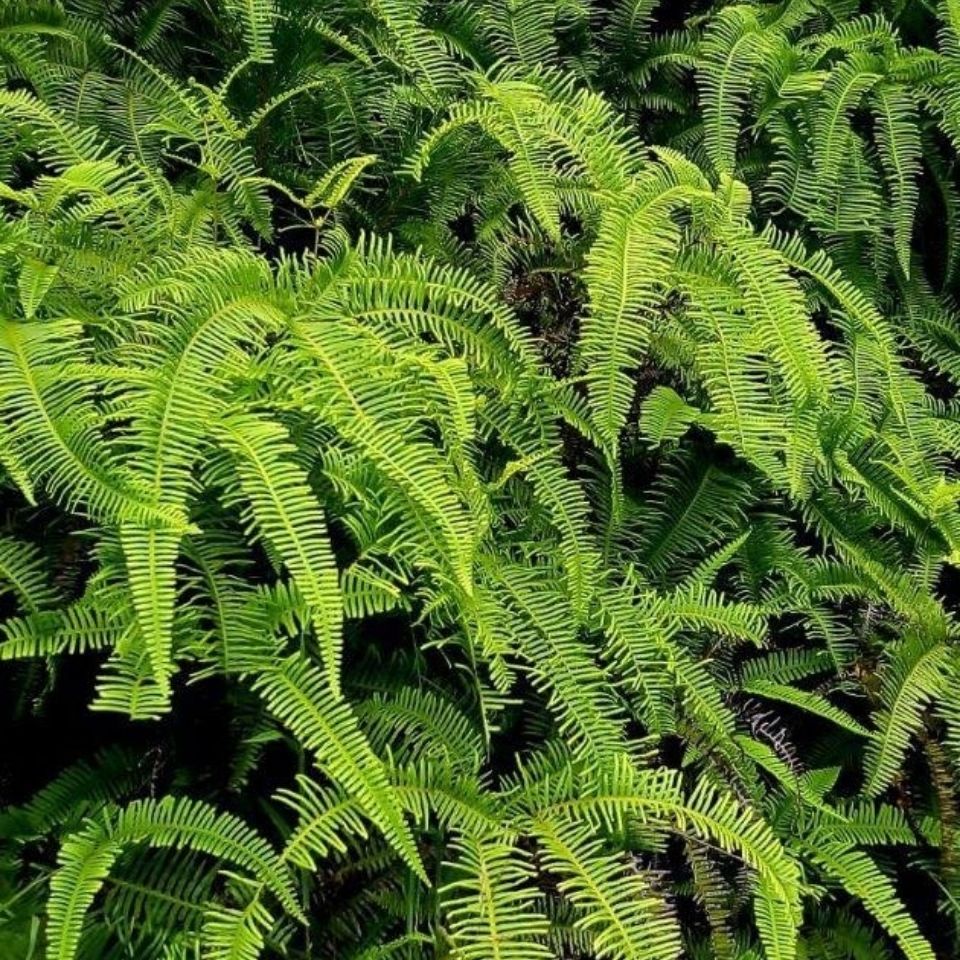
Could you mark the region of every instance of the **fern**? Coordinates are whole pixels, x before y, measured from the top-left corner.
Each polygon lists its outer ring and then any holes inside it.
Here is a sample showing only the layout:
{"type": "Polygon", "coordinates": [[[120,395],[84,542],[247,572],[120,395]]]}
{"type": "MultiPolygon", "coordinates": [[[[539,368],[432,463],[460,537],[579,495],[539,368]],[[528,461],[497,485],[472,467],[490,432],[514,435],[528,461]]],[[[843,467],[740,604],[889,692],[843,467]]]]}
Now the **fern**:
{"type": "Polygon", "coordinates": [[[0,956],[92,960],[468,958],[926,960],[958,953],[956,565],[960,557],[956,162],[960,141],[960,9],[956,1],[752,0],[748,2],[317,0],[17,0],[0,10],[0,667],[5,745],[0,765],[0,956]]]}

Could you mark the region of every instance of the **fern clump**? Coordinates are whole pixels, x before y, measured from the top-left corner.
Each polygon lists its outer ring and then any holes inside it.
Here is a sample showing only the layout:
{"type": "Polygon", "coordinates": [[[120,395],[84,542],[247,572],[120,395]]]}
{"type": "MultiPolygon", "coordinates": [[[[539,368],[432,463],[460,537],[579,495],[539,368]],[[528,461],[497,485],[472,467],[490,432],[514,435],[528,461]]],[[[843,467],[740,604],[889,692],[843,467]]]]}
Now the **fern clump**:
{"type": "Polygon", "coordinates": [[[652,0],[142,0],[22,0],[0,8],[0,604],[4,745],[0,755],[0,956],[14,960],[226,960],[424,958],[459,960],[934,960],[960,952],[960,685],[955,570],[960,562],[960,180],[960,5],[954,0],[805,0],[663,3],[652,0]]]}

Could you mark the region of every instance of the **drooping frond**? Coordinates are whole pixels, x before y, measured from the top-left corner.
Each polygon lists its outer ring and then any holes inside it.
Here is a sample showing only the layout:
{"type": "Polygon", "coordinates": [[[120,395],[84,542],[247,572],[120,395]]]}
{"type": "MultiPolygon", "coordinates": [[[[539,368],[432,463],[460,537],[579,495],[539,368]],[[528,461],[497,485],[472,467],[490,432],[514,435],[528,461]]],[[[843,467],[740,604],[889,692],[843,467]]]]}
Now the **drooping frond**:
{"type": "Polygon", "coordinates": [[[57,869],[51,878],[50,909],[47,956],[51,960],[69,960],[76,955],[85,914],[117,858],[127,845],[142,844],[158,847],[181,846],[232,862],[263,884],[289,909],[298,914],[296,893],[290,876],[269,844],[244,822],[228,814],[220,813],[201,802],[182,798],[167,797],[159,801],[137,801],[121,809],[107,808],[88,820],[85,826],[66,840],[61,849],[57,869]]]}
{"type": "Polygon", "coordinates": [[[316,629],[326,673],[334,693],[338,695],[340,690],[341,603],[339,595],[337,571],[320,506],[315,499],[301,470],[284,456],[296,451],[279,427],[269,421],[236,415],[225,420],[222,426],[224,442],[236,456],[240,489],[249,506],[246,521],[266,538],[291,572],[302,596],[309,606],[316,629]]]}
{"type": "Polygon", "coordinates": [[[380,830],[414,872],[424,877],[422,865],[408,826],[392,794],[382,762],[371,750],[349,705],[334,694],[326,675],[298,655],[274,665],[264,664],[255,683],[271,711],[294,732],[300,742],[314,753],[323,769],[359,802],[364,813],[380,830]]]}

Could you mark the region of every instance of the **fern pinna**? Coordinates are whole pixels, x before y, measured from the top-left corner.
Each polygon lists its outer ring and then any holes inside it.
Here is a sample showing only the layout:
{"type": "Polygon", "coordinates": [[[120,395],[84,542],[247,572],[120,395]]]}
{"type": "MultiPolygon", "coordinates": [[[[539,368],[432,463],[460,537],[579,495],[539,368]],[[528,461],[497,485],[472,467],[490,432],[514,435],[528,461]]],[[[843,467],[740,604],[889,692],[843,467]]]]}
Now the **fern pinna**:
{"type": "Polygon", "coordinates": [[[0,9],[0,428],[3,748],[0,758],[0,954],[13,960],[194,960],[441,958],[452,960],[934,960],[960,951],[960,721],[953,568],[959,563],[960,349],[960,4],[953,0],[806,0],[664,3],[653,0],[23,0],[0,9]]]}

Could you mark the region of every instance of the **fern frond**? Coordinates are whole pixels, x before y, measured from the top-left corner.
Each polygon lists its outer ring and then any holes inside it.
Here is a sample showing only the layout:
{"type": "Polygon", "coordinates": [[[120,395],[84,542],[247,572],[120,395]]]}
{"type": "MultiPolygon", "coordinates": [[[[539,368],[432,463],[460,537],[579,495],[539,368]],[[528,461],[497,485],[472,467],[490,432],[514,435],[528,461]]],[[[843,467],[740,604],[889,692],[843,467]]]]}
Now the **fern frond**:
{"type": "Polygon", "coordinates": [[[634,387],[630,371],[637,366],[655,319],[656,309],[668,290],[668,280],[680,241],[680,230],[672,215],[698,191],[705,192],[702,183],[683,183],[669,167],[663,167],[635,183],[632,190],[619,196],[604,210],[596,242],[592,246],[584,276],[592,307],[582,329],[579,361],[586,373],[593,416],[599,433],[610,448],[615,448],[633,399],[634,387]]]}
{"type": "Polygon", "coordinates": [[[552,955],[540,940],[548,931],[547,919],[537,911],[535,893],[528,884],[533,869],[507,838],[464,835],[456,839],[451,847],[453,875],[440,889],[444,912],[449,918],[450,933],[457,955],[469,960],[546,960],[552,955]]]}
{"type": "Polygon", "coordinates": [[[582,825],[558,827],[548,823],[538,823],[534,827],[544,850],[546,866],[560,877],[558,886],[561,893],[579,908],[582,914],[575,922],[575,927],[590,932],[591,948],[598,958],[612,957],[627,960],[674,960],[683,952],[679,926],[668,905],[652,893],[647,879],[621,857],[603,853],[603,842],[594,837],[590,828],[582,825]]]}
{"type": "Polygon", "coordinates": [[[822,843],[808,850],[809,857],[846,890],[859,899],[876,920],[896,941],[907,960],[934,960],[935,954],[914,920],[902,905],[891,882],[879,869],[869,856],[838,843],[822,843]]]}
{"type": "Polygon", "coordinates": [[[48,581],[44,567],[44,558],[36,546],[27,542],[0,535],[0,595],[9,592],[13,593],[20,608],[26,613],[36,613],[40,610],[56,605],[59,599],[58,592],[48,581]]]}
{"type": "Polygon", "coordinates": [[[263,63],[271,63],[274,53],[271,41],[274,20],[276,13],[273,0],[224,0],[225,8],[240,20],[249,54],[253,61],[263,63]]]}
{"type": "Polygon", "coordinates": [[[301,743],[316,754],[318,762],[349,795],[355,796],[365,814],[376,825],[414,873],[426,880],[421,860],[408,826],[394,798],[382,763],[371,750],[349,705],[333,694],[327,676],[301,657],[294,655],[279,664],[263,666],[254,686],[261,693],[271,711],[294,732],[301,743]]]}
{"type": "Polygon", "coordinates": [[[88,397],[88,384],[68,374],[66,367],[79,340],[79,326],[70,321],[26,325],[8,320],[0,330],[0,414],[6,418],[12,442],[37,484],[42,482],[53,496],[65,504],[88,509],[94,516],[146,524],[159,524],[171,529],[186,529],[186,519],[180,510],[155,503],[138,488],[134,478],[124,471],[98,432],[99,419],[88,397]]]}
{"type": "Polygon", "coordinates": [[[298,917],[300,912],[291,877],[280,863],[271,846],[246,824],[230,814],[220,813],[202,802],[183,798],[168,797],[158,801],[136,801],[119,810],[108,808],[89,820],[82,829],[65,840],[58,857],[58,867],[51,878],[47,956],[51,960],[73,960],[79,944],[84,916],[119,854],[127,845],[142,843],[157,847],[182,846],[228,860],[247,870],[277,896],[286,909],[298,917]]]}
{"type": "Polygon", "coordinates": [[[889,651],[880,694],[885,707],[879,718],[880,728],[875,738],[868,744],[865,762],[866,781],[864,787],[865,794],[870,797],[878,796],[893,779],[907,751],[911,739],[921,725],[924,707],[943,692],[953,668],[951,651],[945,643],[918,633],[911,633],[889,651]]]}
{"type": "Polygon", "coordinates": [[[233,415],[223,421],[220,427],[225,444],[236,454],[240,486],[247,501],[246,520],[265,536],[290,570],[300,592],[310,609],[320,645],[327,677],[336,696],[340,693],[341,633],[342,614],[337,570],[321,509],[302,472],[288,456],[296,450],[289,442],[283,429],[267,420],[250,416],[233,415]]]}

